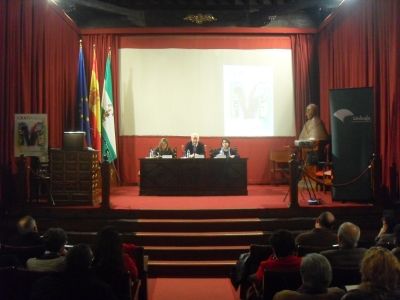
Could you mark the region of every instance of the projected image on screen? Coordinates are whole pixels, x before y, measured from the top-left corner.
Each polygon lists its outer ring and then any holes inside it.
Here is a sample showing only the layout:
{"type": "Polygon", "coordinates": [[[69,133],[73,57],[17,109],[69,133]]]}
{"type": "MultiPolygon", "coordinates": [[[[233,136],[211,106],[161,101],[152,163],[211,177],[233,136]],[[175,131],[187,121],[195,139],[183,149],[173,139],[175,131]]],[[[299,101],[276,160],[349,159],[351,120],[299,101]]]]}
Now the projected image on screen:
{"type": "Polygon", "coordinates": [[[120,97],[119,118],[121,135],[136,135],[187,136],[196,131],[200,136],[219,137],[223,136],[248,137],[295,136],[292,61],[291,49],[256,49],[252,50],[234,49],[137,49],[125,48],[120,50],[120,97]]]}
{"type": "Polygon", "coordinates": [[[224,95],[224,136],[272,136],[274,132],[273,127],[273,95],[272,72],[271,68],[254,66],[231,65],[227,65],[223,67],[224,95]]]}

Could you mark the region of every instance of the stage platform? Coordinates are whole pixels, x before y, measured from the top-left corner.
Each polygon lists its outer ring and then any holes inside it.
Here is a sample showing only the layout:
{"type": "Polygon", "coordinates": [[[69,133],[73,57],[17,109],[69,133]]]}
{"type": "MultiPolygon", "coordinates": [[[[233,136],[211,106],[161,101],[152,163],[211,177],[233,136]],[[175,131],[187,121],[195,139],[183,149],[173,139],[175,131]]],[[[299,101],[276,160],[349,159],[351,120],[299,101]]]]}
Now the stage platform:
{"type": "MultiPolygon", "coordinates": [[[[290,199],[289,194],[289,187],[286,185],[248,185],[248,195],[238,196],[140,196],[138,186],[124,186],[111,188],[110,205],[112,209],[135,210],[208,210],[218,209],[222,210],[239,209],[277,209],[288,208],[290,199]]],[[[332,201],[331,192],[316,191],[316,198],[320,200],[320,205],[309,205],[308,200],[310,197],[306,189],[299,188],[299,192],[298,199],[300,207],[321,207],[325,208],[346,207],[356,207],[360,206],[365,207],[371,206],[374,204],[354,201],[339,202],[332,201]]]]}

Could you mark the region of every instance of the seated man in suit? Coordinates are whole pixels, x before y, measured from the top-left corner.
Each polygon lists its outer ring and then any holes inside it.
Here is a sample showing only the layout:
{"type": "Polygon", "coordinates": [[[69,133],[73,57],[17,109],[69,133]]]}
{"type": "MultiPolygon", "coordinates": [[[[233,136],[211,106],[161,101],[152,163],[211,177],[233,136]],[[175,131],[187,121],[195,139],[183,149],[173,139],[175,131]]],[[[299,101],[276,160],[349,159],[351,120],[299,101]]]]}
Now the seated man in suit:
{"type": "Polygon", "coordinates": [[[161,139],[157,148],[155,149],[154,150],[154,155],[159,157],[165,155],[172,155],[173,157],[175,156],[173,151],[169,146],[168,140],[165,138],[161,138],[161,139]]]}
{"type": "Polygon", "coordinates": [[[361,261],[366,251],[366,248],[356,248],[360,237],[360,228],[356,225],[350,222],[342,223],[338,230],[338,239],[339,249],[322,251],[321,254],[327,257],[333,269],[334,268],[342,268],[357,269],[360,267],[361,261]]]}
{"type": "Polygon", "coordinates": [[[189,157],[195,157],[195,154],[200,155],[205,155],[205,148],[203,143],[199,142],[199,135],[196,133],[192,133],[191,136],[191,141],[186,144],[184,150],[186,156],[188,152],[189,153],[189,157]]]}
{"type": "Polygon", "coordinates": [[[297,236],[295,240],[297,245],[309,247],[328,248],[337,243],[337,236],[332,230],[335,219],[334,215],[330,211],[326,211],[321,213],[315,221],[315,224],[313,229],[309,231],[302,233],[297,236]]]}
{"type": "Polygon", "coordinates": [[[213,153],[213,157],[215,157],[218,155],[222,155],[226,157],[227,158],[232,158],[239,157],[237,150],[230,147],[230,143],[229,139],[226,138],[222,138],[221,145],[221,147],[218,151],[218,149],[213,153]]]}

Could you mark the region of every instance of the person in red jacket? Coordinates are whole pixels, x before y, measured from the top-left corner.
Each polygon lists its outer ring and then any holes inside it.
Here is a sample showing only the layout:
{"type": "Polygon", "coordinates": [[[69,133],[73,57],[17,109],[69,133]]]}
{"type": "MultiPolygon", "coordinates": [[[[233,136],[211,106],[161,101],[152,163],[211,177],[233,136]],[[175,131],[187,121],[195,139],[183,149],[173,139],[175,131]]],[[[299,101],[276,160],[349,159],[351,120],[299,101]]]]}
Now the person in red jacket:
{"type": "Polygon", "coordinates": [[[128,254],[129,250],[135,245],[122,244],[119,232],[113,226],[106,226],[98,232],[97,237],[96,245],[94,249],[94,256],[93,267],[98,278],[109,284],[116,296],[120,299],[126,299],[126,295],[120,294],[124,292],[120,289],[120,284],[116,278],[123,278],[125,273],[129,272],[132,281],[135,281],[138,277],[138,269],[134,258],[128,254]]]}
{"type": "Polygon", "coordinates": [[[289,231],[285,230],[281,230],[274,232],[270,239],[270,243],[273,249],[273,253],[268,259],[261,262],[259,266],[257,271],[254,276],[257,282],[262,282],[265,269],[273,271],[295,271],[300,270],[301,260],[302,259],[295,254],[295,243],[294,239],[292,235],[289,231]]]}

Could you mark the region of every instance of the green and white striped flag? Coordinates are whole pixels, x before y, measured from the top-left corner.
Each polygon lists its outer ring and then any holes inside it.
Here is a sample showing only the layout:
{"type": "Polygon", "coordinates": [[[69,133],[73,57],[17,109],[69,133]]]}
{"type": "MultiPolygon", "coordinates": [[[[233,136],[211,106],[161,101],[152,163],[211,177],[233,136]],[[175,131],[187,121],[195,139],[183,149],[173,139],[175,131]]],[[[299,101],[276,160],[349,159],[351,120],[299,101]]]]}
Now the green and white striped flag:
{"type": "Polygon", "coordinates": [[[113,161],[117,158],[117,154],[115,136],[114,114],[113,103],[112,85],[111,64],[111,51],[109,51],[106,63],[105,77],[104,82],[103,89],[101,106],[102,120],[102,157],[107,156],[109,162],[113,161]]]}

